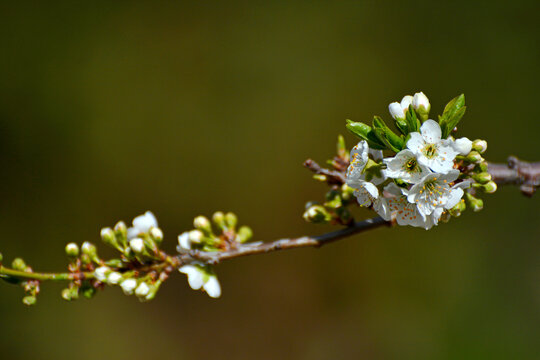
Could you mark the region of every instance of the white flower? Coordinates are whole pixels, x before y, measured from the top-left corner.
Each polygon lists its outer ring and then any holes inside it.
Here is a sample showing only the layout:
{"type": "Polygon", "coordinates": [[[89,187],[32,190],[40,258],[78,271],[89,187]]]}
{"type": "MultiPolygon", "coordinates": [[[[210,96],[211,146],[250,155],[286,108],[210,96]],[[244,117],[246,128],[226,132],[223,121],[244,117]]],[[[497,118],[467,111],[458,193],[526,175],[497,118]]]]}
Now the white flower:
{"type": "Polygon", "coordinates": [[[156,219],[152,212],[148,211],[145,214],[135,217],[132,223],[134,227],[130,227],[127,231],[128,240],[135,237],[142,233],[146,233],[153,227],[159,227],[156,219]]]}
{"type": "Polygon", "coordinates": [[[116,272],[112,272],[108,275],[107,280],[107,282],[112,285],[117,285],[122,278],[122,276],[120,273],[116,272]]]}
{"type": "Polygon", "coordinates": [[[427,166],[436,173],[446,173],[453,169],[453,161],[457,153],[449,144],[441,140],[441,129],[438,123],[432,120],[426,120],[420,129],[421,133],[416,132],[410,133],[410,139],[407,143],[407,147],[416,154],[420,163],[427,166]]]}
{"type": "Polygon", "coordinates": [[[409,225],[417,227],[422,227],[427,230],[433,226],[433,224],[429,222],[426,216],[421,213],[416,205],[407,201],[407,197],[402,193],[402,189],[398,187],[395,183],[390,183],[384,188],[385,194],[389,196],[380,200],[385,202],[386,206],[381,208],[385,211],[378,212],[380,216],[387,221],[394,219],[401,226],[409,225]]]}
{"type": "Polygon", "coordinates": [[[426,166],[418,162],[417,156],[411,151],[406,149],[401,151],[393,158],[387,158],[383,160],[387,164],[387,168],[383,172],[386,177],[400,179],[413,184],[418,182],[431,171],[426,166]]]}
{"type": "Polygon", "coordinates": [[[107,274],[111,271],[110,268],[109,268],[105,266],[102,266],[95,269],[94,274],[95,278],[100,281],[103,282],[105,282],[107,278],[107,274]]]}
{"type": "Polygon", "coordinates": [[[177,251],[181,253],[186,251],[187,250],[191,250],[191,243],[189,239],[189,235],[188,232],[184,232],[178,236],[178,241],[179,245],[177,247],[177,251]]]}
{"type": "Polygon", "coordinates": [[[136,253],[139,254],[143,252],[144,248],[145,248],[143,239],[139,238],[134,238],[129,241],[130,248],[136,253]]]}
{"type": "Polygon", "coordinates": [[[150,288],[145,282],[143,282],[136,288],[135,293],[136,295],[140,297],[144,297],[149,294],[150,288]]]}
{"type": "Polygon", "coordinates": [[[397,120],[405,119],[406,115],[405,114],[409,107],[412,103],[414,98],[410,95],[408,95],[404,97],[403,98],[401,102],[402,103],[394,102],[389,105],[389,111],[392,117],[397,120]]]}
{"type": "Polygon", "coordinates": [[[191,288],[195,290],[204,289],[210,297],[215,298],[220,297],[221,293],[221,288],[218,280],[215,274],[214,274],[207,269],[200,265],[195,264],[191,265],[184,265],[178,270],[182,273],[186,274],[188,278],[188,282],[191,288]]]}
{"type": "MultiPolygon", "coordinates": [[[[366,182],[364,170],[369,160],[369,153],[373,156],[382,158],[382,152],[369,149],[369,147],[366,141],[361,141],[352,148],[350,155],[350,163],[347,170],[346,179],[347,185],[356,189],[360,188],[364,182],[366,182]]],[[[374,176],[370,181],[377,185],[385,181],[385,177],[374,176]]]]}
{"type": "Polygon", "coordinates": [[[472,141],[465,137],[464,137],[451,141],[453,140],[448,140],[455,151],[461,155],[468,155],[470,152],[472,148],[472,141]]]}
{"type": "Polygon", "coordinates": [[[429,99],[427,97],[423,92],[419,92],[414,95],[413,99],[412,104],[415,110],[419,111],[418,112],[427,114],[429,111],[431,106],[430,105],[429,99]]]}
{"type": "Polygon", "coordinates": [[[354,192],[354,196],[356,197],[358,202],[360,206],[367,207],[371,206],[376,200],[379,196],[379,192],[377,187],[373,184],[369,182],[363,181],[354,192]]]}
{"type": "Polygon", "coordinates": [[[420,182],[414,185],[408,190],[402,190],[407,196],[407,200],[411,203],[416,204],[420,212],[426,216],[430,215],[438,208],[450,209],[456,205],[461,199],[463,195],[462,187],[469,185],[461,183],[453,187],[451,185],[457,178],[459,174],[459,170],[452,170],[446,174],[439,174],[433,173],[428,175],[420,182]]]}
{"type": "Polygon", "coordinates": [[[121,282],[120,286],[125,294],[128,295],[134,294],[133,293],[134,291],[137,286],[137,281],[134,279],[130,279],[132,278],[128,279],[127,279],[121,282]]]}

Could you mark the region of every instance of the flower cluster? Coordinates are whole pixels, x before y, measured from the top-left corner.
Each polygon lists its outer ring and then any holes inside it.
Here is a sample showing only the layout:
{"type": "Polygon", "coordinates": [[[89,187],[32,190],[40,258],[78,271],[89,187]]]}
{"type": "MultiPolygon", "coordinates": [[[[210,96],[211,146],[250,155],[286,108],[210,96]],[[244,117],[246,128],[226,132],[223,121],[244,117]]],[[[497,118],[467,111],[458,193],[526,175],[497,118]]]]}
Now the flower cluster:
{"type": "Polygon", "coordinates": [[[397,134],[389,128],[380,117],[375,117],[371,126],[365,124],[348,121],[347,128],[362,139],[350,152],[350,162],[346,174],[346,185],[354,190],[354,194],[360,206],[371,208],[387,221],[394,221],[401,225],[408,225],[430,229],[442,219],[447,220],[450,215],[458,216],[466,208],[465,199],[476,212],[482,208],[482,202],[474,196],[477,189],[481,188],[488,193],[496,191],[496,186],[487,172],[487,164],[480,154],[486,150],[488,144],[483,140],[471,141],[465,137],[457,139],[451,136],[465,112],[464,99],[462,95],[452,100],[446,107],[439,121],[429,119],[430,104],[428,98],[421,92],[411,96],[405,96],[400,103],[396,102],[389,105],[389,111],[400,134],[397,134]],[[385,151],[391,155],[383,158],[382,151],[385,151]]]}

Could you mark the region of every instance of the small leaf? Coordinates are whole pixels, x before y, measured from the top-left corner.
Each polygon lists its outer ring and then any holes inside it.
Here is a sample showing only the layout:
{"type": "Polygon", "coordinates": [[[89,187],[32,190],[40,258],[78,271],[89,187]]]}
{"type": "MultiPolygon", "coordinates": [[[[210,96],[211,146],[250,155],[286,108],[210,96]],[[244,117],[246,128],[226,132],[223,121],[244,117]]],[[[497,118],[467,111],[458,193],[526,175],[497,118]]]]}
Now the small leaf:
{"type": "Polygon", "coordinates": [[[369,147],[373,149],[382,150],[386,149],[386,146],[379,139],[372,128],[368,125],[361,122],[353,122],[352,120],[348,120],[346,125],[347,129],[357,136],[368,142],[369,147]]]}
{"type": "Polygon", "coordinates": [[[455,128],[463,116],[465,112],[465,100],[464,93],[453,99],[446,105],[442,115],[439,118],[439,123],[441,127],[443,139],[446,139],[449,135],[451,131],[455,128]]]}
{"type": "Polygon", "coordinates": [[[373,128],[376,134],[380,141],[384,143],[385,145],[396,153],[402,150],[404,145],[403,138],[399,136],[389,129],[381,118],[376,115],[373,120],[373,128]]]}
{"type": "Polygon", "coordinates": [[[406,120],[409,132],[418,132],[420,128],[421,124],[419,119],[418,119],[415,111],[412,105],[411,104],[406,112],[406,120]]]}

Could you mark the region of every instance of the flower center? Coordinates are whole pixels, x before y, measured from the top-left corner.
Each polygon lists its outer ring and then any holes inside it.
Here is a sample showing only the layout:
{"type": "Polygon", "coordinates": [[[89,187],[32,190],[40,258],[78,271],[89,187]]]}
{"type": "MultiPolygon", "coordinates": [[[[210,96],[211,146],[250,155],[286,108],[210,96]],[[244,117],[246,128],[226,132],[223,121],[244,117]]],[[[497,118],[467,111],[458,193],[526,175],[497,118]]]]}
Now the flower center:
{"type": "Polygon", "coordinates": [[[409,159],[403,164],[403,168],[406,172],[410,173],[415,172],[420,172],[421,170],[419,166],[418,165],[416,158],[413,157],[409,159]]]}
{"type": "Polygon", "coordinates": [[[434,144],[427,144],[422,151],[426,157],[431,158],[435,157],[437,154],[438,147],[434,144]]]}

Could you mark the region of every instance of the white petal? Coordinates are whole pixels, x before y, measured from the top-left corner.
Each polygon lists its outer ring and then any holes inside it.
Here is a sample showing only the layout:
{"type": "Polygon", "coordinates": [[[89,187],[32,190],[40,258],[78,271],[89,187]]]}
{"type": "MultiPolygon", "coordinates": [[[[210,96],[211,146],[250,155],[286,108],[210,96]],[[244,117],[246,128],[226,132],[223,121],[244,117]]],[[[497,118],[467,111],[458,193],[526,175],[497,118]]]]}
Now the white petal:
{"type": "Polygon", "coordinates": [[[123,291],[126,295],[131,295],[136,287],[137,287],[137,281],[133,279],[125,279],[120,285],[123,291]]]}
{"type": "Polygon", "coordinates": [[[441,129],[438,123],[433,120],[426,120],[422,125],[420,129],[420,131],[424,139],[427,143],[435,144],[439,142],[440,142],[442,133],[441,134],[441,129]]]}
{"type": "Polygon", "coordinates": [[[411,150],[413,152],[418,156],[420,156],[425,145],[425,141],[421,134],[417,132],[414,132],[410,133],[410,138],[408,142],[407,143],[407,148],[411,150]]]}
{"type": "Polygon", "coordinates": [[[373,184],[369,182],[365,182],[363,185],[365,190],[370,194],[372,198],[376,198],[375,199],[379,197],[379,192],[377,187],[373,184]]]}
{"type": "Polygon", "coordinates": [[[409,95],[407,95],[403,97],[401,102],[400,104],[403,110],[406,111],[412,103],[413,101],[413,96],[409,95]]]}
{"type": "Polygon", "coordinates": [[[465,155],[469,154],[472,148],[472,141],[465,137],[459,138],[452,142],[452,145],[453,149],[461,155],[465,155]]]}
{"type": "Polygon", "coordinates": [[[152,212],[148,211],[144,214],[136,217],[133,221],[133,226],[139,230],[141,232],[147,232],[149,231],[151,227],[157,227],[158,225],[157,221],[155,217],[152,212]]]}
{"type": "Polygon", "coordinates": [[[373,160],[377,162],[383,159],[383,152],[384,151],[380,150],[369,149],[369,154],[372,156],[373,160]]]}
{"type": "Polygon", "coordinates": [[[457,205],[461,199],[464,193],[464,191],[460,188],[456,188],[451,190],[448,198],[444,207],[447,209],[450,209],[457,205]]]}
{"type": "Polygon", "coordinates": [[[178,237],[179,246],[183,249],[186,250],[190,250],[191,248],[191,243],[189,239],[189,235],[188,232],[181,233],[178,237]]]}
{"type": "Polygon", "coordinates": [[[195,290],[199,289],[203,286],[204,282],[203,273],[198,267],[191,265],[183,265],[179,270],[179,272],[186,274],[188,278],[188,282],[191,288],[195,290]]]}
{"type": "Polygon", "coordinates": [[[427,111],[429,109],[430,105],[429,101],[427,97],[423,92],[419,92],[414,95],[413,100],[413,107],[418,110],[420,107],[424,107],[427,111]]]}
{"type": "Polygon", "coordinates": [[[216,298],[220,297],[221,293],[221,289],[220,284],[216,276],[210,276],[209,280],[204,284],[204,289],[211,298],[216,298]]]}
{"type": "Polygon", "coordinates": [[[391,115],[394,119],[403,119],[405,118],[405,114],[404,110],[400,104],[401,103],[395,102],[394,102],[389,105],[389,111],[391,115]]]}

